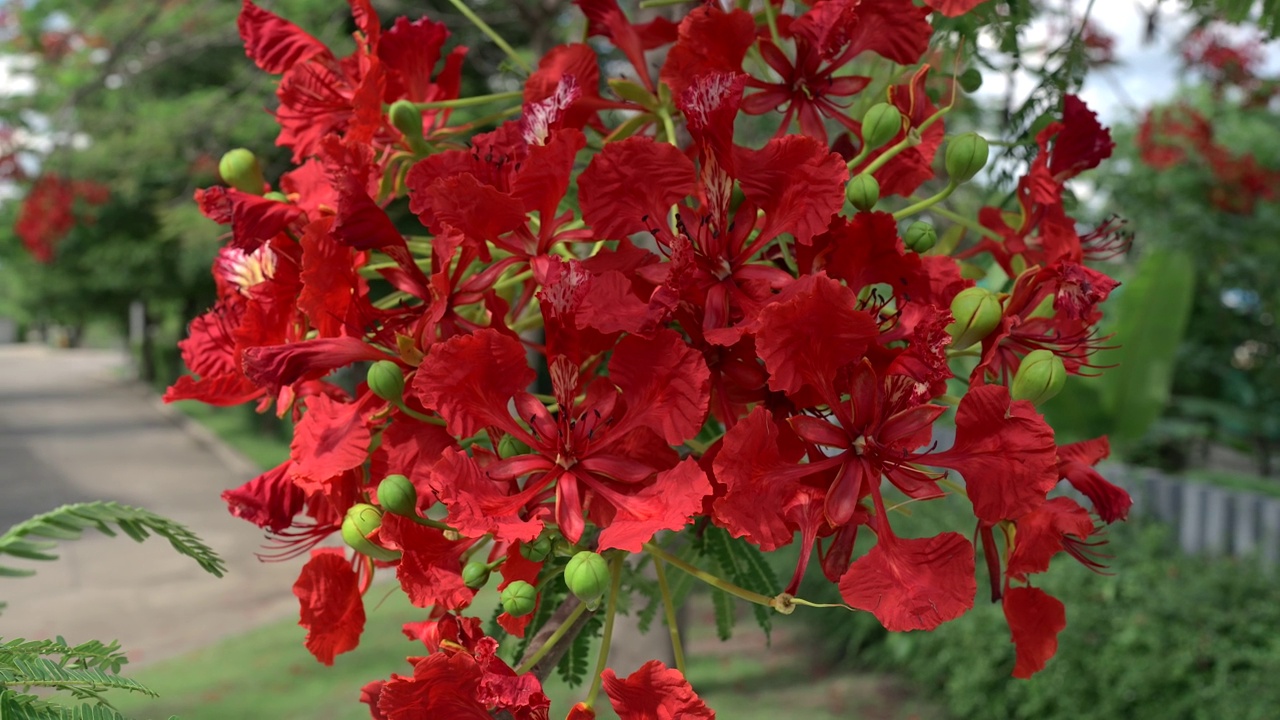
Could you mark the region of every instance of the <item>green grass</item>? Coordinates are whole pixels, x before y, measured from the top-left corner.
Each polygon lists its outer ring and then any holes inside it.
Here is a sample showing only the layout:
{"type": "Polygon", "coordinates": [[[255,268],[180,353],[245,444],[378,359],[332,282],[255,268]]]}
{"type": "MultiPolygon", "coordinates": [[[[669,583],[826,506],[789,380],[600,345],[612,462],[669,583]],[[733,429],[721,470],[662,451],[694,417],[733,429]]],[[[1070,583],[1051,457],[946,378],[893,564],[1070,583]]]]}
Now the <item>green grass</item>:
{"type": "Polygon", "coordinates": [[[226,443],[263,469],[274,468],[289,457],[289,427],[272,416],[259,416],[250,406],[220,407],[209,406],[197,401],[185,400],[171,404],[179,411],[208,428],[226,443]]]}
{"type": "MultiPolygon", "coordinates": [[[[404,657],[422,652],[422,645],[407,640],[399,631],[402,623],[424,619],[427,612],[411,607],[398,589],[375,609],[386,590],[376,588],[368,594],[369,618],[358,650],[339,656],[332,668],[318,664],[303,648],[304,631],[292,619],[278,622],[199,651],[142,669],[131,675],[160,694],[159,700],[133,696],[118,699],[118,706],[126,716],[146,720],[178,716],[184,720],[266,719],[367,720],[369,711],[358,700],[360,688],[369,681],[412,671],[404,657]]],[[[733,641],[723,646],[715,639],[708,602],[697,599],[686,639],[690,649],[689,678],[702,697],[723,719],[762,720],[788,716],[816,720],[935,718],[942,717],[898,683],[876,675],[826,675],[810,667],[813,651],[775,631],[774,645],[770,649],[744,613],[733,641]]],[[[588,687],[569,688],[553,676],[545,688],[552,701],[551,718],[565,717],[572,704],[584,698],[588,687]]],[[[603,693],[597,708],[600,720],[616,719],[603,693]]],[[[481,604],[473,613],[486,618],[490,611],[481,604]]]]}

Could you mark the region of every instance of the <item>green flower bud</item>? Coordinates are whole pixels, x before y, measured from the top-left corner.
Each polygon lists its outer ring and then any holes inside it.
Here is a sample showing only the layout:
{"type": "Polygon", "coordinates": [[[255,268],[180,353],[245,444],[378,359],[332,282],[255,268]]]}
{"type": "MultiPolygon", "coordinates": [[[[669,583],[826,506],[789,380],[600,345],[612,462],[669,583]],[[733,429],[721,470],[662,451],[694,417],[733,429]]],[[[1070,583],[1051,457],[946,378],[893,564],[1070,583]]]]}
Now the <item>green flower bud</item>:
{"type": "Polygon", "coordinates": [[[342,523],[341,534],[344,541],[347,545],[360,553],[377,560],[392,561],[400,558],[400,553],[379,546],[368,538],[381,527],[382,512],[374,505],[359,503],[349,509],[342,523]]]}
{"type": "Polygon", "coordinates": [[[905,247],[917,253],[923,253],[933,248],[937,240],[937,234],[935,228],[929,223],[922,221],[915,221],[908,228],[903,238],[905,247]]]}
{"type": "Polygon", "coordinates": [[[465,585],[469,588],[474,589],[480,589],[486,585],[490,576],[490,568],[486,563],[477,561],[470,561],[464,565],[461,575],[465,585]]]}
{"type": "Polygon", "coordinates": [[[948,142],[945,157],[945,167],[951,181],[957,184],[965,182],[973,178],[987,163],[989,156],[989,147],[987,141],[978,134],[971,132],[953,138],[948,142]]]}
{"type": "Polygon", "coordinates": [[[392,104],[389,113],[391,124],[401,132],[408,140],[423,140],[422,113],[411,101],[401,99],[392,104]]]}
{"type": "Polygon", "coordinates": [[[963,90],[967,93],[974,93],[982,86],[984,78],[981,72],[976,68],[969,68],[959,76],[958,80],[963,90]]]}
{"type": "Polygon", "coordinates": [[[999,298],[993,293],[983,288],[974,286],[963,290],[955,296],[950,308],[955,321],[946,328],[953,339],[953,349],[965,349],[982,340],[998,326],[1002,318],[1003,311],[999,298]]]}
{"type": "Polygon", "coordinates": [[[377,489],[377,499],[382,508],[386,511],[399,515],[413,518],[417,517],[416,503],[417,499],[416,489],[412,482],[405,476],[400,474],[392,474],[382,480],[377,489]]]}
{"type": "Polygon", "coordinates": [[[1039,349],[1029,353],[1024,357],[1014,378],[1010,389],[1013,400],[1027,400],[1039,405],[1055,396],[1063,389],[1067,374],[1063,361],[1049,350],[1039,349]]]}
{"type": "Polygon", "coordinates": [[[509,584],[502,592],[500,598],[504,611],[510,615],[517,617],[529,614],[535,609],[537,600],[537,589],[528,582],[518,580],[509,584]]]}
{"type": "Polygon", "coordinates": [[[552,553],[553,545],[551,538],[547,536],[541,536],[531,543],[525,543],[521,545],[520,550],[522,556],[531,561],[536,562],[542,562],[552,553]]]}
{"type": "Polygon", "coordinates": [[[902,115],[896,106],[886,103],[879,103],[871,107],[863,117],[862,124],[863,141],[867,149],[873,150],[883,146],[895,137],[902,129],[902,115]]]}
{"type": "Polygon", "coordinates": [[[610,585],[611,575],[608,563],[600,554],[588,551],[582,551],[573,556],[565,567],[564,574],[566,583],[570,591],[591,609],[596,607],[610,585]]]}
{"type": "Polygon", "coordinates": [[[880,188],[878,181],[870,174],[864,173],[856,176],[850,180],[846,187],[846,196],[853,206],[860,211],[869,211],[875,206],[879,199],[880,188]]]}
{"type": "Polygon", "coordinates": [[[265,183],[261,167],[256,157],[250,150],[243,148],[236,148],[225,153],[220,160],[218,169],[220,177],[229,185],[241,191],[255,195],[262,194],[265,183]]]}
{"type": "Polygon", "coordinates": [[[277,191],[266,192],[263,196],[265,199],[285,203],[289,202],[288,197],[284,194],[277,191]]]}
{"type": "Polygon", "coordinates": [[[514,436],[509,434],[503,436],[499,441],[497,450],[500,458],[505,459],[521,455],[528,454],[531,450],[529,446],[514,436]]]}
{"type": "Polygon", "coordinates": [[[380,360],[372,364],[367,373],[367,382],[371,391],[380,398],[387,401],[397,403],[402,402],[405,385],[404,375],[398,364],[389,360],[380,360]]]}

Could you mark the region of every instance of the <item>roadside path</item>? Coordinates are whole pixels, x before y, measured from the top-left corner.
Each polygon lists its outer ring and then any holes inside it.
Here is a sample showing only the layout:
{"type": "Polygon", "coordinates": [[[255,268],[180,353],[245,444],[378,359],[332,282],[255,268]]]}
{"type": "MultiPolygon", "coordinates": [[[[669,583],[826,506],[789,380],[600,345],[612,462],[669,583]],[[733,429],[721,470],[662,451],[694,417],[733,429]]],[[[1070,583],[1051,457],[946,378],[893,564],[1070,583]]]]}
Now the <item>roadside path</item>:
{"type": "Polygon", "coordinates": [[[7,562],[38,570],[32,578],[0,578],[0,600],[9,604],[0,614],[0,638],[43,638],[61,634],[70,641],[119,639],[135,663],[145,663],[177,655],[298,612],[291,588],[301,561],[263,564],[252,555],[264,539],[258,528],[230,516],[219,496],[222,490],[242,484],[255,474],[252,464],[220,444],[191,434],[140,385],[125,380],[123,359],[118,351],[54,350],[38,346],[0,345],[0,530],[69,501],[110,500],[146,508],[190,527],[226,560],[229,570],[222,580],[205,573],[191,560],[176,554],[164,539],[154,537],[139,545],[123,535],[111,539],[90,530],[81,540],[60,543],[58,562],[7,562]]]}

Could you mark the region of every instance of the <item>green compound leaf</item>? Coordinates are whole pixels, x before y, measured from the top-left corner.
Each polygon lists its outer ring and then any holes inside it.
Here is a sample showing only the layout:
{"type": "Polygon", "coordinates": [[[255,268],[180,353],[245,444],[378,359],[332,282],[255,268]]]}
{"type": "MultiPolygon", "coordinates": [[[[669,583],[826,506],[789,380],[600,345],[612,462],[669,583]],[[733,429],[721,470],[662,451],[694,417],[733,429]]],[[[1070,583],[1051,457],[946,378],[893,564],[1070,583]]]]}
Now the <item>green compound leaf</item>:
{"type": "Polygon", "coordinates": [[[557,665],[557,672],[560,678],[570,687],[576,687],[582,684],[588,675],[594,658],[593,647],[593,640],[600,635],[604,619],[601,614],[595,614],[590,617],[568,650],[557,665]]]}
{"type": "MultiPolygon", "coordinates": [[[[732,538],[727,531],[718,527],[708,527],[705,532],[702,545],[704,550],[717,564],[723,577],[737,586],[772,597],[779,593],[779,581],[764,559],[759,549],[745,540],[732,538]]],[[[770,609],[753,603],[752,608],[758,624],[765,633],[767,638],[771,638],[772,618],[770,609]]],[[[717,624],[720,628],[719,608],[717,608],[717,624]]]]}
{"type": "MultiPolygon", "coordinates": [[[[113,502],[90,502],[67,505],[37,516],[12,527],[0,537],[0,555],[29,560],[48,561],[57,559],[57,541],[80,539],[84,530],[91,528],[109,536],[116,536],[116,528],[139,543],[153,534],[167,539],[176,551],[195,560],[206,572],[221,577],[226,571],[225,563],[215,552],[186,527],[149,511],[113,502]]],[[[0,576],[14,577],[32,575],[34,571],[0,566],[0,576]]]]}

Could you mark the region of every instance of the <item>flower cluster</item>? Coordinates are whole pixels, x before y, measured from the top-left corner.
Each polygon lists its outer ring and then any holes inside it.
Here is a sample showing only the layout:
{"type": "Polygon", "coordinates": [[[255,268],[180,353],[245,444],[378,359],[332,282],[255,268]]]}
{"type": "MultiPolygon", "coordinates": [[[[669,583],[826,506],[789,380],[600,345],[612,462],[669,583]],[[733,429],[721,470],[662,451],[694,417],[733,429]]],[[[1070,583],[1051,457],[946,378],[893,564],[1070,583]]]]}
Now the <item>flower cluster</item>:
{"type": "MultiPolygon", "coordinates": [[[[202,212],[231,230],[214,268],[220,297],[180,345],[190,370],[166,395],[226,406],[251,401],[297,421],[289,461],[223,496],[233,513],[268,531],[277,557],[309,556],[295,585],[310,651],[323,663],[357,646],[365,621],[362,597],[376,571],[393,571],[412,604],[432,611],[404,632],[426,646],[409,674],[369,684],[363,696],[374,718],[548,717],[540,678],[601,604],[608,639],[630,553],[652,556],[668,602],[664,566],[689,572],[732,594],[785,614],[808,602],[794,596],[807,571],[824,574],[851,608],[871,612],[890,630],[931,629],[966,612],[976,601],[976,538],[1017,647],[1016,677],[1044,667],[1066,622],[1062,604],[1031,584],[1060,551],[1091,565],[1096,523],[1124,519],[1131,501],[1092,468],[1109,451],[1105,438],[1060,446],[1036,406],[1059,391],[1067,374],[1090,372],[1100,306],[1117,283],[1087,264],[1117,249],[1110,225],[1081,235],[1063,207],[1064,184],[1109,156],[1112,140],[1080,100],[1067,96],[1061,119],[1038,134],[1039,154],[1018,186],[1015,211],[984,207],[962,252],[920,220],[901,227],[976,176],[988,159],[987,142],[972,132],[948,138],[944,121],[958,88],[930,67],[931,12],[961,15],[978,1],[819,0],[789,16],[769,1],[756,11],[703,3],[677,19],[632,20],[613,0],[577,0],[591,42],[556,46],[525,71],[521,92],[460,98],[465,48],[450,48],[443,23],[401,18],[385,29],[367,0],[351,0],[357,49],[341,58],[301,28],[245,0],[239,26],[251,60],[280,78],[276,116],[296,166],[269,186],[251,152],[231,151],[219,168],[226,184],[197,192],[202,212]],[[785,588],[745,588],[699,568],[672,547],[713,532],[756,553],[797,543],[799,560],[785,588]],[[891,503],[966,496],[974,524],[928,537],[903,537],[893,528],[891,503]],[[529,655],[509,662],[466,610],[496,570],[502,610],[496,621],[529,655]],[[981,255],[1005,269],[1010,286],[976,285],[957,258],[981,255]],[[740,145],[734,124],[747,116],[765,117],[767,141],[740,145]],[[850,73],[853,61],[898,67],[890,84],[850,73]],[[940,450],[934,428],[954,405],[954,442],[940,450]],[[1093,514],[1070,497],[1048,497],[1063,479],[1091,501],[1093,514]],[[460,120],[462,112],[518,98],[519,107],[460,120]],[[947,186],[929,199],[911,197],[937,175],[947,186]],[[858,532],[874,534],[871,550],[854,558],[858,532]],[[342,382],[342,368],[356,368],[363,381],[342,382]]],[[[602,689],[622,718],[713,717],[678,669],[653,661],[624,679],[606,667],[607,643],[590,694],[569,715],[588,719],[602,689]]]]}
{"type": "MultiPolygon", "coordinates": [[[[106,203],[109,197],[109,190],[106,186],[90,181],[74,181],[53,173],[45,173],[35,181],[23,201],[14,229],[27,251],[40,263],[53,262],[58,244],[78,224],[90,224],[95,219],[88,208],[106,203]]],[[[0,157],[0,170],[5,158],[0,157]]]]}

